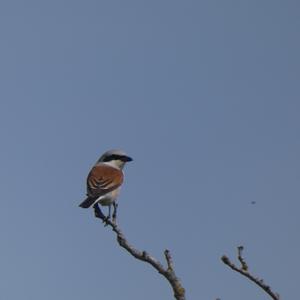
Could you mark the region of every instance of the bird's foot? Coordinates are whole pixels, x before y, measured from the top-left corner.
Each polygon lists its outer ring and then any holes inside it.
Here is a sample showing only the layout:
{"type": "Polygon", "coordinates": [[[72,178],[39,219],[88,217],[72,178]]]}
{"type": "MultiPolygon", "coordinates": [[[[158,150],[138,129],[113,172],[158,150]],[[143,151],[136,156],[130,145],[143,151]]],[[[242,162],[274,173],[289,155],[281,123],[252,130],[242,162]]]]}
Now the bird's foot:
{"type": "Polygon", "coordinates": [[[104,224],[104,226],[108,226],[109,225],[111,221],[111,217],[110,215],[106,216],[103,213],[100,208],[98,204],[96,204],[93,206],[94,212],[95,217],[101,219],[104,224]]]}
{"type": "Polygon", "coordinates": [[[109,225],[110,219],[111,219],[110,216],[107,216],[102,219],[102,220],[104,224],[105,227],[109,225]]]}

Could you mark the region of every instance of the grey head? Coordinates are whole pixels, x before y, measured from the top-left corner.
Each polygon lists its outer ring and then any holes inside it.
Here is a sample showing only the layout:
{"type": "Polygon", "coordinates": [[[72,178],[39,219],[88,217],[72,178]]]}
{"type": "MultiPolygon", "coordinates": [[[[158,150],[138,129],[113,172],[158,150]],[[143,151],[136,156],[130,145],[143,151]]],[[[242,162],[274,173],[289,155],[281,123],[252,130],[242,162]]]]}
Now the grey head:
{"type": "Polygon", "coordinates": [[[113,150],[106,151],[99,159],[97,163],[105,163],[119,168],[122,169],[126,163],[132,161],[133,159],[126,154],[123,150],[115,149],[111,149],[113,150]]]}

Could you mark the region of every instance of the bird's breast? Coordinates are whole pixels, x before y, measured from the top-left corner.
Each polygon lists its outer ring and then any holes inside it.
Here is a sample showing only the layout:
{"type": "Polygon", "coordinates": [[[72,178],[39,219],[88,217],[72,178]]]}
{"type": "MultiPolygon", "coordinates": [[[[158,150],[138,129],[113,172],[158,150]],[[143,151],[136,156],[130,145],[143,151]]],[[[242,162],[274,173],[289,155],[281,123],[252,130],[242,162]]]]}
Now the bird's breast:
{"type": "Polygon", "coordinates": [[[108,206],[114,203],[119,195],[120,190],[119,188],[114,190],[113,191],[108,193],[104,195],[99,197],[98,202],[103,206],[108,206]]]}

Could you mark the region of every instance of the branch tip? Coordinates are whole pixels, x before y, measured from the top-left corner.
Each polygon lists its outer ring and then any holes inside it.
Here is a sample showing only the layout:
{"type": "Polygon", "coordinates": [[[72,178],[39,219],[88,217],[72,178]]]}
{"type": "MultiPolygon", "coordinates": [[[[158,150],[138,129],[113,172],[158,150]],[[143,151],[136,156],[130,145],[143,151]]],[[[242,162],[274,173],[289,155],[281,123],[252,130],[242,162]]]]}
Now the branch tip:
{"type": "Polygon", "coordinates": [[[231,263],[230,262],[229,258],[225,255],[224,254],[221,258],[221,259],[223,262],[223,263],[227,265],[231,263]]]}
{"type": "Polygon", "coordinates": [[[173,273],[174,269],[173,262],[171,254],[169,250],[167,248],[164,252],[167,263],[168,269],[168,271],[172,271],[173,273]]]}

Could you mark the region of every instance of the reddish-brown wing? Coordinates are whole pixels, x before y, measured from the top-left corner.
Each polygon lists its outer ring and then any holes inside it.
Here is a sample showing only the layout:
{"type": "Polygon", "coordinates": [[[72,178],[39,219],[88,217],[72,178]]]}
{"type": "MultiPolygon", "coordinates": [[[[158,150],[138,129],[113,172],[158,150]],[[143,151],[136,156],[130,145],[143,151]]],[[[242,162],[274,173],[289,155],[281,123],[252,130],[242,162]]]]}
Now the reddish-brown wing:
{"type": "Polygon", "coordinates": [[[98,197],[114,190],[122,184],[123,180],[123,172],[120,170],[105,164],[100,164],[93,167],[89,174],[87,178],[87,192],[88,196],[93,197],[98,197]]]}

